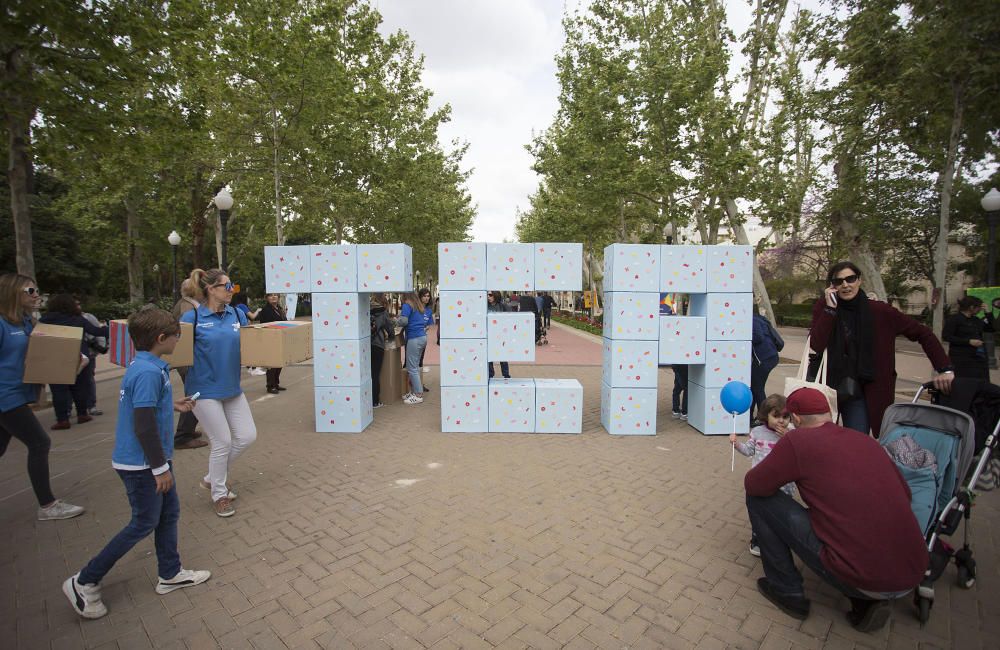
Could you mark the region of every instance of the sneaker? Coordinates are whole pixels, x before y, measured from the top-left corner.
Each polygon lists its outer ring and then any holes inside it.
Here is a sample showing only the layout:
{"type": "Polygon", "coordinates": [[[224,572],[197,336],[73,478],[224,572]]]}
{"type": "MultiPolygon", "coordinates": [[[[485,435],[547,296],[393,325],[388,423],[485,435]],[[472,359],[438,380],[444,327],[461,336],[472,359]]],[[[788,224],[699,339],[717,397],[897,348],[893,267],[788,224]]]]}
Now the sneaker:
{"type": "Polygon", "coordinates": [[[423,373],[428,373],[430,370],[430,368],[428,367],[423,367],[422,370],[423,373]]]}
{"type": "Polygon", "coordinates": [[[681,418],[680,417],[680,412],[676,411],[672,411],[672,418],[677,419],[681,418]]]}
{"type": "Polygon", "coordinates": [[[687,421],[688,419],[688,414],[686,413],[681,413],[680,418],[683,421],[687,421]]]}
{"type": "Polygon", "coordinates": [[[775,592],[766,577],[762,577],[757,580],[757,589],[763,596],[782,611],[788,615],[799,620],[804,620],[808,617],[810,610],[810,601],[803,596],[791,596],[781,595],[775,592]]]}
{"type": "Polygon", "coordinates": [[[84,585],[78,582],[79,572],[63,582],[62,589],[75,611],[82,617],[90,619],[100,618],[107,614],[107,609],[101,599],[100,584],[84,585]]]}
{"type": "Polygon", "coordinates": [[[249,374],[255,376],[259,376],[266,375],[266,371],[260,368],[252,368],[249,370],[249,374]]]}
{"type": "Polygon", "coordinates": [[[84,508],[64,502],[60,500],[56,500],[53,504],[46,508],[38,508],[37,519],[40,521],[69,519],[80,515],[84,513],[84,508]]]}
{"type": "Polygon", "coordinates": [[[89,422],[93,420],[93,419],[94,418],[87,414],[80,414],[82,415],[78,415],[78,419],[77,420],[78,424],[83,424],[89,422]]]}
{"type": "Polygon", "coordinates": [[[402,396],[402,400],[405,401],[409,398],[413,396],[413,395],[410,391],[402,396]]]}
{"type": "Polygon", "coordinates": [[[67,420],[59,420],[49,428],[52,430],[65,430],[71,428],[71,423],[67,420]]]}
{"type": "Polygon", "coordinates": [[[891,600],[867,600],[851,598],[852,610],[847,613],[847,618],[851,625],[859,631],[868,633],[877,631],[884,627],[888,620],[891,612],[891,600]]]}
{"type": "Polygon", "coordinates": [[[89,415],[94,416],[98,416],[103,415],[103,411],[97,407],[93,407],[88,410],[89,415]]]}
{"type": "Polygon", "coordinates": [[[383,407],[384,405],[383,403],[379,402],[374,404],[373,405],[373,409],[377,409],[383,407]]]}
{"type": "MultiPolygon", "coordinates": [[[[200,485],[203,489],[210,490],[211,488],[211,484],[205,480],[201,480],[200,485]]],[[[227,498],[231,501],[236,499],[238,495],[232,491],[228,490],[227,498]]]]}
{"type": "Polygon", "coordinates": [[[421,403],[424,401],[422,397],[419,397],[411,393],[408,397],[403,400],[405,404],[413,405],[421,403]]]}
{"type": "Polygon", "coordinates": [[[282,391],[286,391],[287,389],[286,387],[278,386],[276,386],[276,388],[279,392],[282,391]]]}
{"type": "Polygon", "coordinates": [[[234,515],[236,511],[232,504],[230,499],[226,497],[223,497],[214,502],[215,513],[220,517],[226,518],[234,515]]]}
{"type": "Polygon", "coordinates": [[[193,586],[206,582],[211,576],[211,571],[204,571],[188,570],[182,568],[173,578],[166,580],[160,577],[155,588],[156,593],[163,595],[182,588],[193,586]]]}
{"type": "Polygon", "coordinates": [[[270,387],[272,388],[267,388],[267,393],[272,394],[277,394],[279,393],[279,389],[275,387],[270,387]]]}
{"type": "Polygon", "coordinates": [[[749,545],[749,550],[750,554],[756,557],[761,557],[761,552],[759,546],[752,540],[749,545]]]}

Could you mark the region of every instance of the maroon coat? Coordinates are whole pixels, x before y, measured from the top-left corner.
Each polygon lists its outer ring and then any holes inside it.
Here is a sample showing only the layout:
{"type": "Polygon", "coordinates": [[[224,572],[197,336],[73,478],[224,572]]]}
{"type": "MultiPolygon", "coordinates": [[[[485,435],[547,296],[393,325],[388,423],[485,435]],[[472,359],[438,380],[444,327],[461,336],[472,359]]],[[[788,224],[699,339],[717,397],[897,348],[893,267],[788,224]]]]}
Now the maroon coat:
{"type": "MultiPolygon", "coordinates": [[[[874,380],[864,386],[864,391],[870,425],[875,438],[880,435],[882,419],[885,411],[894,401],[896,377],[895,362],[895,338],[902,336],[919,343],[936,371],[950,367],[951,363],[940,342],[931,330],[911,317],[902,313],[886,303],[869,300],[874,325],[872,366],[875,374],[874,380]]],[[[825,351],[829,342],[835,320],[835,311],[826,306],[824,299],[820,298],[814,305],[810,332],[812,349],[821,355],[825,351]]]]}

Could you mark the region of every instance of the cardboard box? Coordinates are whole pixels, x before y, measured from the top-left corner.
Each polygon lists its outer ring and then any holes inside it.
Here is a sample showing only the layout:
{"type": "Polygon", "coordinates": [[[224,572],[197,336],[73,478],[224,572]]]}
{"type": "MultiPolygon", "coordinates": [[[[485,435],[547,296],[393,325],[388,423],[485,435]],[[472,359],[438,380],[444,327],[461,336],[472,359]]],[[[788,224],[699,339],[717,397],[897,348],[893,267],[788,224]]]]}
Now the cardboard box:
{"type": "Polygon", "coordinates": [[[370,299],[366,294],[356,293],[312,293],[312,319],[315,338],[324,340],[331,339],[350,339],[355,340],[370,336],[370,299]]]}
{"type": "Polygon", "coordinates": [[[392,244],[361,244],[357,246],[357,285],[359,291],[368,293],[383,292],[404,292],[413,291],[413,273],[412,250],[410,246],[400,243],[392,244]]]}
{"type": "Polygon", "coordinates": [[[660,292],[660,245],[626,244],[615,243],[604,248],[604,274],[603,285],[605,292],[660,292]]]}
{"type": "Polygon", "coordinates": [[[660,316],[659,359],[659,364],[705,364],[706,332],[706,317],[688,316],[660,316]]]}
{"type": "Polygon", "coordinates": [[[406,382],[404,378],[405,371],[402,367],[399,340],[393,340],[391,349],[387,341],[379,376],[379,401],[385,404],[392,404],[401,402],[402,395],[406,392],[406,382]]]}
{"type": "Polygon", "coordinates": [[[440,295],[440,325],[442,338],[462,338],[477,339],[486,337],[487,327],[487,300],[485,291],[455,291],[441,290],[440,295]]]}
{"type": "Polygon", "coordinates": [[[442,339],[440,349],[440,386],[485,386],[488,380],[487,343],[485,339],[442,339]]]}
{"type": "Polygon", "coordinates": [[[370,380],[360,386],[340,387],[315,387],[315,415],[317,432],[361,433],[373,420],[373,406],[370,380]]]}
{"type": "Polygon", "coordinates": [[[488,317],[487,333],[488,341],[487,349],[489,361],[535,361],[535,315],[531,313],[513,312],[515,313],[491,312],[488,317]]]}
{"type": "Polygon", "coordinates": [[[709,246],[707,262],[707,292],[752,292],[753,272],[753,247],[748,245],[734,245],[732,246],[709,246]]]}
{"type": "Polygon", "coordinates": [[[83,332],[82,328],[38,323],[34,328],[29,339],[25,362],[23,381],[30,384],[74,384],[80,367],[83,332]]]}
{"type": "Polygon", "coordinates": [[[487,287],[491,289],[524,292],[534,290],[535,271],[534,264],[534,244],[503,243],[501,244],[488,244],[486,256],[487,268],[487,287]]]}
{"type": "Polygon", "coordinates": [[[357,292],[357,246],[353,244],[345,245],[311,245],[310,250],[310,263],[312,292],[357,292]]]}
{"type": "Polygon", "coordinates": [[[671,245],[661,245],[660,278],[660,290],[665,292],[688,293],[697,294],[707,292],[707,275],[706,271],[707,257],[707,247],[703,246],[671,245]]]}
{"type": "Polygon", "coordinates": [[[370,337],[356,340],[341,339],[325,340],[314,340],[313,346],[314,386],[359,386],[366,381],[371,381],[371,350],[370,337]]]}
{"type": "Polygon", "coordinates": [[[549,379],[535,378],[535,433],[581,433],[582,428],[583,387],[576,379],[549,379]]]}
{"type": "MultiPolygon", "coordinates": [[[[721,388],[705,387],[692,382],[689,377],[688,388],[688,423],[697,430],[706,435],[728,435],[734,431],[733,416],[725,411],[721,403],[721,388]]],[[[750,429],[750,415],[748,411],[735,417],[736,433],[748,433],[750,429]]]]}
{"type": "Polygon", "coordinates": [[[691,296],[690,316],[706,317],[706,337],[707,341],[724,340],[752,340],[753,293],[709,293],[707,294],[695,294],[691,296]]]}
{"type": "Polygon", "coordinates": [[[438,243],[438,285],[441,290],[486,290],[486,243],[458,242],[438,243]]]}
{"type": "MultiPolygon", "coordinates": [[[[109,320],[109,343],[108,358],[111,363],[123,367],[128,367],[135,355],[135,348],[128,331],[127,320],[109,320]]],[[[189,323],[181,323],[181,336],[176,345],[172,355],[163,355],[162,359],[168,363],[171,368],[188,367],[193,365],[193,325],[189,323]]]]}
{"type": "Polygon", "coordinates": [[[533,433],[535,429],[535,384],[533,379],[495,379],[489,380],[488,388],[489,432],[533,433]]]}
{"type": "Polygon", "coordinates": [[[299,321],[278,321],[269,323],[248,326],[240,328],[241,366],[258,366],[268,368],[278,368],[292,365],[312,357],[312,324],[299,321]]]}
{"type": "Polygon", "coordinates": [[[689,372],[689,381],[707,388],[720,388],[731,381],[740,381],[748,385],[751,383],[751,369],[752,347],[751,341],[707,341],[704,364],[691,366],[689,372]]]}

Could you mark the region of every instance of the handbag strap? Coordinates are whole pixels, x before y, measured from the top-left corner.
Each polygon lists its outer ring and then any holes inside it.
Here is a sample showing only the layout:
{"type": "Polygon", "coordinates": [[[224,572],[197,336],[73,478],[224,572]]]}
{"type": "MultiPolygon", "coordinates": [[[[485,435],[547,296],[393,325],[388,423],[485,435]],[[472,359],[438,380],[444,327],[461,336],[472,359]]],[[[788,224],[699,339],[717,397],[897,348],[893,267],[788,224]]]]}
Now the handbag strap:
{"type": "MultiPolygon", "coordinates": [[[[811,349],[810,344],[811,335],[806,338],[802,355],[800,361],[799,369],[796,377],[802,380],[806,380],[809,358],[811,349]]],[[[827,375],[827,351],[824,350],[817,373],[815,381],[822,384],[826,385],[827,375]]]]}

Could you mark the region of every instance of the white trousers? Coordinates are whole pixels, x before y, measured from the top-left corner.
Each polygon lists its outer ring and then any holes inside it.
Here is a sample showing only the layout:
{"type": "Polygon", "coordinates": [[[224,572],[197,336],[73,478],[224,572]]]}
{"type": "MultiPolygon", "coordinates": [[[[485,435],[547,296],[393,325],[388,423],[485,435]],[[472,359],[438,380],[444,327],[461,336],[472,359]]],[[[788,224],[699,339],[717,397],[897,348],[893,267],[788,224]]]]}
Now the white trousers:
{"type": "Polygon", "coordinates": [[[208,471],[204,481],[211,483],[212,500],[216,501],[228,494],[227,483],[229,467],[256,439],[257,433],[250,408],[244,394],[224,400],[201,399],[196,402],[194,412],[209,438],[211,448],[208,471]]]}

